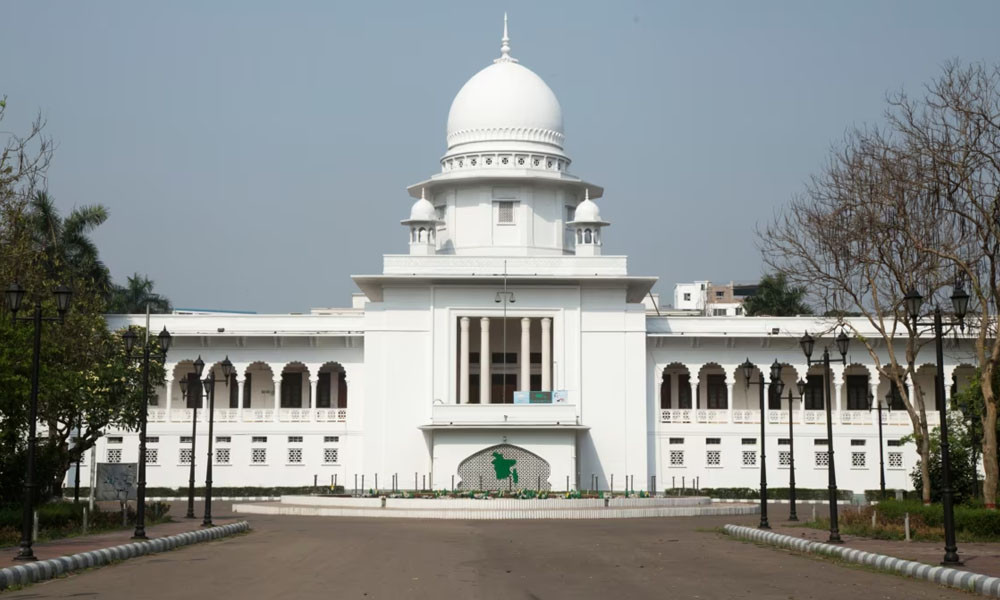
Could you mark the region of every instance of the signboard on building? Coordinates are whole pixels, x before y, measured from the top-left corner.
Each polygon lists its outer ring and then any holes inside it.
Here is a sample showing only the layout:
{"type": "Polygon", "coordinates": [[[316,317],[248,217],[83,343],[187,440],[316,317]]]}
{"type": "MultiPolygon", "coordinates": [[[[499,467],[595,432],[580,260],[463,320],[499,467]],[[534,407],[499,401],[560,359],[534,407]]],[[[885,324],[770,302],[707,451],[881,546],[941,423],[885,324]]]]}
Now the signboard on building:
{"type": "Polygon", "coordinates": [[[97,464],[96,493],[95,499],[99,501],[108,501],[112,500],[123,502],[136,499],[137,495],[136,487],[137,477],[137,463],[101,463],[97,464]]]}
{"type": "Polygon", "coordinates": [[[568,392],[565,390],[557,390],[553,391],[514,391],[514,404],[568,404],[568,392]]]}

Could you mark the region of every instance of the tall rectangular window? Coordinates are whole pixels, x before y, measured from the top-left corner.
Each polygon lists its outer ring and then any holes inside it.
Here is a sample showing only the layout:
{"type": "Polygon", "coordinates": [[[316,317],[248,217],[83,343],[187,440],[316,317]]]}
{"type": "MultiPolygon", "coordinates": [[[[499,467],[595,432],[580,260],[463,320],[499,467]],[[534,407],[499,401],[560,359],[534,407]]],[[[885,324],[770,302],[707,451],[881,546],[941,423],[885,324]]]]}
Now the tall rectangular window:
{"type": "Polygon", "coordinates": [[[191,373],[187,375],[188,380],[187,385],[187,397],[186,408],[202,408],[202,404],[203,388],[201,382],[195,373],[191,373]]]}
{"type": "Polygon", "coordinates": [[[332,390],[331,383],[331,372],[320,372],[317,385],[317,408],[331,408],[331,395],[332,390]]]}
{"type": "Polygon", "coordinates": [[[230,375],[228,383],[229,389],[229,408],[234,409],[239,407],[239,402],[238,383],[236,373],[230,375]]]}
{"type": "Polygon", "coordinates": [[[847,389],[847,410],[868,410],[868,400],[869,388],[867,375],[847,375],[846,379],[847,389]]]}
{"type": "Polygon", "coordinates": [[[773,410],[781,410],[781,398],[777,391],[776,387],[768,385],[768,409],[773,410]]]}
{"type": "Polygon", "coordinates": [[[678,377],[678,408],[683,409],[688,409],[692,408],[692,398],[690,382],[690,375],[686,374],[680,374],[678,377]]]}
{"type": "MultiPolygon", "coordinates": [[[[905,410],[905,406],[902,395],[899,388],[894,380],[890,380],[891,408],[893,410],[905,410]]],[[[933,393],[932,395],[929,397],[933,397],[933,393]]]]}
{"type": "Polygon", "coordinates": [[[727,409],[727,388],[725,382],[725,375],[717,374],[709,374],[707,377],[707,408],[712,409],[727,409]]]}
{"type": "Polygon", "coordinates": [[[664,373],[662,379],[660,389],[660,405],[661,409],[671,409],[671,390],[672,376],[668,373],[664,373]]]}
{"type": "Polygon", "coordinates": [[[806,380],[807,384],[805,389],[804,398],[805,410],[824,410],[823,377],[820,373],[820,375],[807,375],[806,380]]]}
{"type": "Polygon", "coordinates": [[[283,373],[281,385],[281,399],[280,406],[283,408],[302,408],[302,384],[303,374],[299,372],[292,373],[283,373]]]}
{"type": "Polygon", "coordinates": [[[250,408],[251,404],[252,377],[252,373],[247,372],[245,378],[243,392],[243,400],[242,398],[244,408],[250,408]]]}

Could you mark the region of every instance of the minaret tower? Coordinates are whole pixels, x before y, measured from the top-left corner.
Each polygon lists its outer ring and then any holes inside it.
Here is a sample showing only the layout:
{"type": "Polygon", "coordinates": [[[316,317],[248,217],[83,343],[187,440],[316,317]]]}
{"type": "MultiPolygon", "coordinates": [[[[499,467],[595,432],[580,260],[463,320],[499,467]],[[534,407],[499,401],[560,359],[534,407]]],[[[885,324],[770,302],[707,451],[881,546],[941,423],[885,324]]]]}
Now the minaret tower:
{"type": "Polygon", "coordinates": [[[601,229],[611,223],[601,220],[598,205],[589,198],[589,187],[585,191],[585,199],[576,208],[574,220],[567,224],[573,228],[575,239],[575,252],[577,256],[601,256],[602,240],[601,229]]]}
{"type": "Polygon", "coordinates": [[[432,255],[436,253],[436,231],[439,223],[434,206],[426,199],[425,192],[421,189],[421,196],[412,206],[409,219],[401,221],[402,225],[407,226],[410,234],[409,245],[411,255],[432,255]]]}

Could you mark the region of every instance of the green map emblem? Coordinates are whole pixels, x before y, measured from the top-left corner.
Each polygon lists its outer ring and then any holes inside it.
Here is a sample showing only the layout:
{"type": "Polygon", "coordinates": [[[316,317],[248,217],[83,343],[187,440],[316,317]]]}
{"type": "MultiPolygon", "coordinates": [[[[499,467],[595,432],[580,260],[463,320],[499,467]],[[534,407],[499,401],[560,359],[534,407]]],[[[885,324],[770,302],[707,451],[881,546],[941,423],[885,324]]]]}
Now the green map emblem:
{"type": "Polygon", "coordinates": [[[514,466],[517,462],[517,459],[510,459],[504,458],[500,452],[495,451],[492,453],[493,457],[492,463],[497,480],[505,480],[511,477],[514,484],[518,484],[518,474],[514,466]]]}

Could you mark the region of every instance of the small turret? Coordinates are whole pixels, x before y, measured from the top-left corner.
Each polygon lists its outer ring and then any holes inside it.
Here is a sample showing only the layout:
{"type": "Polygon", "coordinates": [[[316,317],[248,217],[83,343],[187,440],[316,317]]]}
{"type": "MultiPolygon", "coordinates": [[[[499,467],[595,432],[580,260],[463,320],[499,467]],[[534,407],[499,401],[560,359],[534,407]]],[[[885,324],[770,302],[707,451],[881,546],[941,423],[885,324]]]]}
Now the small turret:
{"type": "Polygon", "coordinates": [[[573,221],[567,223],[574,229],[576,256],[601,256],[602,238],[601,229],[611,223],[601,220],[598,205],[589,198],[589,189],[585,189],[585,199],[576,208],[573,221]]]}
{"type": "Polygon", "coordinates": [[[426,199],[424,190],[422,189],[420,198],[412,206],[409,219],[401,221],[401,224],[408,227],[410,232],[409,246],[411,255],[432,255],[436,253],[436,234],[437,226],[440,222],[437,218],[435,207],[426,199]]]}

